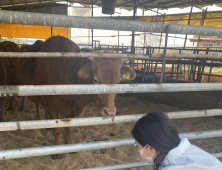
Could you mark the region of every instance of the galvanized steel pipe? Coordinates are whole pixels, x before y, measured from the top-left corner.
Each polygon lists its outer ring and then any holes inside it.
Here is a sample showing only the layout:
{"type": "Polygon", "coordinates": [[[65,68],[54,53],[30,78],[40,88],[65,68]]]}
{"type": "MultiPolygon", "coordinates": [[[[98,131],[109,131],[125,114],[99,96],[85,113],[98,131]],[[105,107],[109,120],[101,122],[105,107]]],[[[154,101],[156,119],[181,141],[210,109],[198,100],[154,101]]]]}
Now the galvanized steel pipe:
{"type": "MultiPolygon", "coordinates": [[[[162,54],[152,54],[148,55],[138,54],[133,54],[127,53],[129,54],[109,53],[92,53],[88,52],[80,53],[74,53],[68,52],[64,53],[58,52],[0,52],[0,57],[21,58],[56,58],[72,57],[79,58],[85,57],[92,58],[96,57],[99,58],[116,58],[133,59],[141,59],[158,60],[162,60],[162,54]]],[[[166,58],[169,59],[211,59],[222,60],[222,56],[220,55],[197,54],[166,54],[166,58]]]]}
{"type": "MultiPolygon", "coordinates": [[[[80,169],[83,170],[117,170],[124,169],[137,168],[142,167],[153,166],[153,164],[152,163],[144,162],[137,162],[133,163],[124,164],[114,165],[108,166],[98,167],[92,168],[80,169]]],[[[216,157],[218,157],[216,158],[222,157],[222,153],[213,153],[215,154],[211,154],[216,157]]]]}
{"type": "MultiPolygon", "coordinates": [[[[0,151],[0,160],[12,159],[30,157],[47,155],[56,154],[85,151],[101,149],[114,148],[116,147],[131,146],[135,143],[135,139],[129,138],[131,139],[123,139],[106,141],[92,142],[73,144],[60,145],[52,146],[39,147],[31,148],[27,148],[8,150],[4,150],[0,151]]],[[[222,135],[222,130],[215,130],[213,131],[205,131],[199,132],[183,133],[178,135],[182,138],[186,137],[189,139],[197,139],[213,137],[221,137],[222,135]]]]}
{"type": "Polygon", "coordinates": [[[117,170],[124,169],[137,168],[142,167],[153,166],[153,163],[143,162],[134,162],[136,163],[132,163],[124,164],[114,165],[99,167],[92,168],[80,169],[81,170],[117,170]]]}
{"type": "Polygon", "coordinates": [[[12,11],[0,10],[0,19],[1,17],[0,23],[18,24],[27,25],[53,26],[58,27],[84,28],[91,29],[115,30],[127,31],[148,32],[164,33],[166,24],[170,26],[169,33],[178,34],[188,34],[192,35],[211,36],[222,36],[222,28],[212,27],[195,26],[189,25],[171,24],[159,23],[155,22],[133,21],[125,20],[105,19],[101,18],[81,17],[69,16],[49,14],[36,13],[26,12],[12,11]]]}
{"type": "MultiPolygon", "coordinates": [[[[71,118],[63,119],[44,120],[28,121],[4,122],[0,122],[0,131],[4,131],[23,130],[35,129],[50,128],[66,127],[87,126],[107,124],[124,123],[135,122],[145,115],[147,114],[138,114],[136,115],[124,115],[120,116],[104,117],[99,117],[81,118],[77,118],[69,119],[71,118]]],[[[168,112],[164,113],[171,119],[191,118],[196,117],[200,117],[217,116],[222,115],[222,109],[212,109],[208,110],[198,110],[188,111],[168,112]]]]}
{"type": "Polygon", "coordinates": [[[53,95],[69,95],[90,94],[98,94],[121,93],[142,93],[147,92],[145,93],[152,92],[175,92],[198,91],[221,91],[222,89],[222,83],[178,83],[170,84],[172,83],[168,83],[164,84],[106,84],[88,85],[84,84],[72,85],[33,85],[11,86],[0,86],[0,97],[11,96],[30,96],[53,95]]]}

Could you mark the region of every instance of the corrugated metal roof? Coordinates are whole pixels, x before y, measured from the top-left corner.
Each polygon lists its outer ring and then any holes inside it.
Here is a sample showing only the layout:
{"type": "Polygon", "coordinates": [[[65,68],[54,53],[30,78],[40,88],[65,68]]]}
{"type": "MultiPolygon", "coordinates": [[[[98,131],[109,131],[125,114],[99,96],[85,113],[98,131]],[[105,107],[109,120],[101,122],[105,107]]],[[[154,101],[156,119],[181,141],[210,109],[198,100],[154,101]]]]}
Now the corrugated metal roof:
{"type": "MultiPolygon", "coordinates": [[[[191,6],[193,0],[177,0],[179,1],[173,0],[139,0],[139,3],[137,4],[138,8],[140,8],[146,10],[154,8],[165,9],[178,7],[179,8],[183,8],[191,6]]],[[[25,5],[31,3],[43,3],[58,2],[62,0],[12,0],[3,0],[5,1],[0,1],[0,7],[6,6],[10,6],[23,4],[25,5]]],[[[221,0],[197,0],[199,1],[194,1],[194,6],[201,7],[202,7],[215,4],[216,5],[220,7],[222,7],[222,3],[221,0]]],[[[133,10],[134,4],[134,0],[117,0],[116,6],[119,7],[121,7],[128,10],[133,10]]],[[[65,0],[71,3],[79,3],[85,6],[90,5],[92,1],[93,0],[65,0]]],[[[101,6],[101,0],[94,0],[94,5],[96,5],[101,6]]]]}

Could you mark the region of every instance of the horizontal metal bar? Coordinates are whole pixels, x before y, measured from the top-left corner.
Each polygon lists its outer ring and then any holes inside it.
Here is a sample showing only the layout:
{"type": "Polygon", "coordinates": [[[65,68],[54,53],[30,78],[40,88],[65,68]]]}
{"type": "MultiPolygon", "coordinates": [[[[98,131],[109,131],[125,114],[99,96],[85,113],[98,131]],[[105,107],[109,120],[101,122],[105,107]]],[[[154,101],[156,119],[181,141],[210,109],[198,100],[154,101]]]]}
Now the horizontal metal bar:
{"type": "MultiPolygon", "coordinates": [[[[136,59],[147,59],[158,60],[162,60],[162,54],[152,54],[148,55],[138,54],[134,54],[126,53],[128,54],[110,53],[88,53],[90,52],[84,53],[73,53],[69,52],[65,53],[56,52],[52,53],[46,52],[0,52],[0,57],[21,58],[45,58],[45,57],[49,58],[53,58],[57,57],[61,58],[68,57],[73,57],[78,58],[85,57],[92,58],[96,57],[101,58],[117,58],[136,59]]],[[[183,59],[209,59],[222,60],[222,55],[218,55],[200,54],[166,54],[166,57],[174,59],[174,58],[183,59]]]]}
{"type": "MultiPolygon", "coordinates": [[[[137,162],[133,163],[124,164],[114,165],[109,166],[97,167],[93,168],[79,169],[82,170],[113,170],[126,169],[135,168],[144,167],[151,166],[155,165],[153,163],[143,162],[137,162]]],[[[211,154],[216,157],[218,157],[216,158],[222,157],[222,153],[213,153],[215,154],[211,154]]]]}
{"type": "MultiPolygon", "coordinates": [[[[166,56],[167,58],[171,58],[186,59],[211,59],[220,60],[222,59],[222,55],[216,55],[200,54],[167,54],[166,56]]],[[[152,58],[157,59],[158,59],[160,54],[152,54],[152,58]]]]}
{"type": "Polygon", "coordinates": [[[137,162],[133,163],[124,164],[114,165],[109,166],[97,167],[93,168],[79,169],[82,170],[115,170],[126,169],[135,168],[144,167],[151,166],[155,165],[153,163],[143,162],[137,162]]]}
{"type": "Polygon", "coordinates": [[[219,158],[222,157],[222,153],[213,153],[212,155],[215,157],[219,158]]]}
{"type": "MultiPolygon", "coordinates": [[[[103,149],[114,148],[116,147],[131,146],[135,143],[135,139],[129,138],[131,139],[126,139],[112,140],[106,141],[92,142],[73,144],[60,145],[52,146],[46,146],[42,147],[28,148],[17,149],[9,150],[4,150],[0,151],[0,160],[12,159],[30,157],[47,155],[56,154],[68,153],[75,152],[85,151],[103,149]]],[[[222,130],[216,130],[212,131],[209,131],[195,132],[178,134],[181,138],[196,139],[216,137],[221,137],[222,135],[222,130]]]]}
{"type": "Polygon", "coordinates": [[[152,32],[163,33],[165,30],[165,26],[168,25],[170,26],[169,33],[178,34],[185,34],[207,36],[222,36],[222,29],[215,27],[209,27],[186,25],[158,23],[154,22],[135,21],[123,20],[118,20],[99,18],[83,17],[69,16],[49,14],[37,13],[26,12],[12,11],[0,10],[1,23],[29,25],[52,26],[59,27],[84,28],[92,29],[115,30],[129,31],[146,32],[152,32]]]}
{"type": "Polygon", "coordinates": [[[164,84],[107,84],[87,85],[83,84],[75,85],[36,85],[8,86],[0,86],[0,97],[11,96],[30,96],[53,95],[68,95],[89,94],[98,94],[121,93],[128,93],[161,92],[176,92],[199,91],[222,91],[222,83],[174,83],[173,85],[170,83],[166,83],[164,84]]]}
{"type": "MultiPolygon", "coordinates": [[[[17,57],[26,58],[41,58],[50,57],[48,58],[54,57],[52,58],[57,57],[61,58],[66,57],[74,57],[78,58],[83,57],[94,58],[92,57],[107,58],[126,58],[133,59],[137,58],[144,59],[149,59],[152,57],[148,55],[138,54],[128,54],[102,53],[89,53],[91,52],[83,53],[73,53],[69,52],[65,53],[57,52],[52,53],[46,52],[0,52],[0,57],[9,57],[13,58],[17,57]]],[[[161,55],[158,56],[161,57],[161,55]]]]}
{"type": "MultiPolygon", "coordinates": [[[[138,120],[146,114],[138,114],[136,115],[124,115],[120,116],[104,117],[94,117],[86,118],[60,119],[46,120],[26,121],[6,122],[0,122],[0,131],[4,131],[23,130],[35,129],[50,128],[66,127],[87,126],[108,124],[121,123],[135,122],[138,120]]],[[[164,113],[171,119],[191,118],[196,117],[200,117],[217,116],[222,115],[222,109],[212,109],[208,110],[198,110],[188,111],[168,112],[164,113]]]]}

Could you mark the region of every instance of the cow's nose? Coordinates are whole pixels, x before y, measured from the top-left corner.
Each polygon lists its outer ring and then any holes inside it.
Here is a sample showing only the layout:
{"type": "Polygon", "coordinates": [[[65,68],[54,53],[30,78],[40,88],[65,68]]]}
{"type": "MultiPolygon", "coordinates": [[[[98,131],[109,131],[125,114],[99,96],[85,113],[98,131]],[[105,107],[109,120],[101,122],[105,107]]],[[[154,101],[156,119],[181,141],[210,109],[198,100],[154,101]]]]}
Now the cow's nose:
{"type": "Polygon", "coordinates": [[[106,108],[104,108],[105,116],[115,116],[116,114],[116,107],[112,109],[106,108]]]}

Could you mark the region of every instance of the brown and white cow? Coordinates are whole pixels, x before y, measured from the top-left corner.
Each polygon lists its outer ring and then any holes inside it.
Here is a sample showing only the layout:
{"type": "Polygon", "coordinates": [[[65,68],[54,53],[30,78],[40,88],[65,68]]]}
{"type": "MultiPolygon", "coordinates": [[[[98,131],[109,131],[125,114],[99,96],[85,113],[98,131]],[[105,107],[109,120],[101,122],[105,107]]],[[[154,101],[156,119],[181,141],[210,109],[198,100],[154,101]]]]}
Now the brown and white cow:
{"type": "MultiPolygon", "coordinates": [[[[122,59],[115,59],[95,58],[91,60],[87,58],[31,58],[29,59],[23,59],[22,69],[23,79],[23,83],[27,85],[42,85],[65,84],[118,84],[123,78],[123,74],[128,73],[128,79],[130,80],[134,79],[136,75],[133,69],[128,67],[122,67],[122,59]]],[[[58,114],[66,118],[74,118],[78,117],[83,113],[86,106],[91,103],[95,103],[97,106],[100,113],[104,116],[114,116],[116,112],[115,100],[116,94],[97,94],[95,95],[73,95],[67,96],[63,95],[57,96],[42,96],[34,97],[33,100],[38,100],[49,115],[49,119],[58,119],[58,114]]],[[[79,47],[75,43],[68,39],[60,36],[55,36],[50,38],[40,45],[35,51],[38,52],[80,52],[79,47]]],[[[61,144],[60,140],[61,128],[54,128],[55,140],[55,145],[59,145],[61,144]]],[[[72,143],[70,135],[70,128],[66,128],[65,143],[68,144],[72,143]]],[[[53,155],[52,158],[57,159],[61,158],[61,155],[53,155]]]]}

